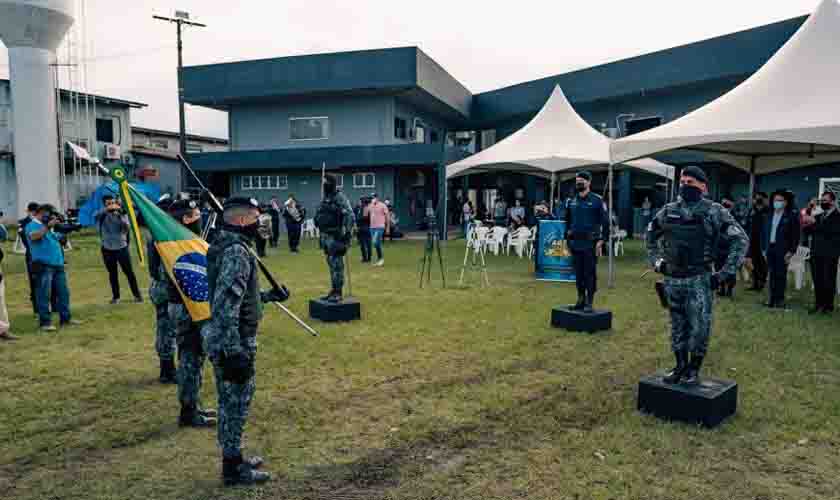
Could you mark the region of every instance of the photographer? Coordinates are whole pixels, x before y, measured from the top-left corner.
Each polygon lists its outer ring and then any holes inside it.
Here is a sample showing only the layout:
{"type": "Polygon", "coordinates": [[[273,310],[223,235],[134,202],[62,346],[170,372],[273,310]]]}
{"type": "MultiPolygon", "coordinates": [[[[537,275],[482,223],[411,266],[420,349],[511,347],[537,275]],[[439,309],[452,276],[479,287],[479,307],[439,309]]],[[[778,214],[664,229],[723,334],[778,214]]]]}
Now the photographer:
{"type": "Polygon", "coordinates": [[[36,297],[37,284],[32,269],[32,258],[30,244],[25,231],[27,226],[33,219],[40,205],[35,202],[30,202],[27,206],[27,216],[18,221],[18,233],[25,248],[25,257],[26,267],[30,288],[30,301],[32,305],[33,311],[37,316],[38,312],[36,297]]]}
{"type": "Polygon", "coordinates": [[[104,195],[103,200],[104,209],[96,215],[101,243],[101,250],[105,266],[108,272],[112,295],[111,304],[118,304],[121,298],[118,269],[118,265],[125,274],[134,297],[134,301],[139,303],[143,301],[132,266],[129,250],[129,225],[128,218],[123,212],[119,201],[110,195],[104,195]]]}
{"type": "Polygon", "coordinates": [[[54,292],[55,306],[60,316],[60,325],[64,326],[80,324],[79,322],[71,319],[69,290],[65,270],[64,254],[58,236],[51,230],[59,224],[59,215],[52,205],[46,204],[39,206],[31,222],[26,226],[25,233],[29,241],[32,258],[32,271],[37,286],[36,297],[41,331],[48,332],[56,332],[56,327],[52,325],[52,320],[50,310],[50,291],[54,292]]]}

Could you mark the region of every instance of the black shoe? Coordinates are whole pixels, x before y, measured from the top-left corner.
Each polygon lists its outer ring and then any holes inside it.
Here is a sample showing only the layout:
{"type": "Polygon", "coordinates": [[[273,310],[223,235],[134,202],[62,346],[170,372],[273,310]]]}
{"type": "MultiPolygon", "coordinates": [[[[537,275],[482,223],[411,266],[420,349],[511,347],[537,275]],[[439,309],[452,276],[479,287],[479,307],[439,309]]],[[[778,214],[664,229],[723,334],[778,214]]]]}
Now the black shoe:
{"type": "Polygon", "coordinates": [[[692,355],[689,365],[687,373],[685,377],[684,383],[688,385],[695,385],[699,383],[699,373],[703,362],[704,356],[694,354],[696,355],[692,355]]]}
{"type": "Polygon", "coordinates": [[[138,296],[134,298],[134,303],[143,303],[144,301],[144,299],[143,298],[138,296]]]}
{"type": "Polygon", "coordinates": [[[578,298],[576,304],[569,309],[576,310],[583,310],[584,307],[586,303],[586,297],[585,292],[578,291],[578,298]]]}
{"type": "Polygon", "coordinates": [[[326,301],[328,300],[334,295],[335,291],[331,289],[328,294],[320,298],[320,300],[326,301]]]}
{"type": "Polygon", "coordinates": [[[187,427],[202,428],[215,427],[217,423],[216,418],[202,415],[195,407],[182,407],[178,422],[180,427],[187,427]]]}
{"type": "Polygon", "coordinates": [[[234,458],[223,458],[223,483],[226,486],[243,485],[250,485],[267,482],[271,479],[270,474],[258,470],[248,461],[239,456],[234,458]]]}
{"type": "Polygon", "coordinates": [[[205,409],[199,408],[197,411],[199,415],[200,415],[207,418],[213,418],[213,419],[217,418],[218,414],[216,410],[214,409],[208,409],[210,408],[205,409]]]}
{"type": "Polygon", "coordinates": [[[688,369],[688,355],[687,351],[677,351],[674,353],[676,361],[676,366],[663,377],[663,382],[669,384],[678,384],[688,369]]]}
{"type": "Polygon", "coordinates": [[[594,293],[587,293],[583,309],[583,312],[589,314],[593,313],[593,309],[594,293]]]}
{"type": "Polygon", "coordinates": [[[339,303],[343,301],[342,292],[340,291],[334,291],[327,300],[328,302],[333,303],[339,303]]]}
{"type": "Polygon", "coordinates": [[[772,301],[769,301],[762,304],[766,307],[771,309],[776,307],[776,303],[772,301]]]}
{"type": "Polygon", "coordinates": [[[159,379],[160,383],[165,384],[177,384],[176,376],[176,372],[177,372],[174,360],[160,360],[160,374],[159,379]]]}

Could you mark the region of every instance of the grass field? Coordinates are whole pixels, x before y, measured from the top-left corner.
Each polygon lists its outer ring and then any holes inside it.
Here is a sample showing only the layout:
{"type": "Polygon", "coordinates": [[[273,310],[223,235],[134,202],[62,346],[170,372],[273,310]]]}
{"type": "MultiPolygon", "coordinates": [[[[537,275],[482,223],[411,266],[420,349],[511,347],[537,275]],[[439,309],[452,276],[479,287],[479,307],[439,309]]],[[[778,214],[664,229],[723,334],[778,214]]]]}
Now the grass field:
{"type": "MultiPolygon", "coordinates": [[[[573,301],[573,286],[535,282],[526,260],[489,256],[491,289],[480,289],[477,275],[468,276],[470,287],[441,289],[438,274],[432,287],[418,288],[417,274],[422,242],[399,242],[386,246],[386,267],[371,268],[352,261],[353,294],[363,302],[363,321],[345,325],[314,324],[322,336],[313,339],[280,312],[269,309],[260,330],[256,395],[246,433],[246,449],[263,455],[276,480],[259,489],[222,489],[215,431],[178,429],[175,388],[157,384],[157,361],[153,348],[153,309],[150,304],[109,306],[110,293],[95,239],[81,239],[68,257],[73,313],[87,324],[53,334],[40,334],[27,302],[23,258],[6,253],[7,300],[18,343],[0,343],[0,499],[213,499],[232,498],[413,499],[471,499],[796,500],[840,498],[840,337],[837,318],[807,316],[808,293],[792,294],[793,312],[769,312],[758,305],[763,298],[746,292],[718,305],[706,374],[735,379],[741,384],[738,415],[714,431],[659,421],[634,410],[639,376],[671,366],[665,314],[652,291],[653,277],[638,279],[644,268],[640,246],[632,244],[618,262],[618,287],[599,294],[597,303],[614,311],[614,331],[595,335],[567,333],[549,328],[550,307],[573,301]]],[[[290,308],[306,318],[308,299],[326,292],[329,277],[322,257],[308,240],[301,256],[275,250],[267,262],[293,291],[290,308]]],[[[463,255],[463,241],[447,243],[448,279],[454,285],[463,255]]],[[[208,366],[203,399],[215,408],[215,390],[208,366]]]]}

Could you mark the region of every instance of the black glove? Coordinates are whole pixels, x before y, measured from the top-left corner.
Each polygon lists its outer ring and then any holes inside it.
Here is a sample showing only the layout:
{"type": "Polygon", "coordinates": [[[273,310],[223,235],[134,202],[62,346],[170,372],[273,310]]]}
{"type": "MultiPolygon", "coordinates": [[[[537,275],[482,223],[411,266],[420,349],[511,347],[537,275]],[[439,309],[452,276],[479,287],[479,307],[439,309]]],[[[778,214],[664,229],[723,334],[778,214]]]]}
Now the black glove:
{"type": "Polygon", "coordinates": [[[223,375],[223,380],[239,385],[244,384],[253,376],[254,368],[253,362],[247,354],[241,352],[231,356],[225,356],[222,361],[223,375]]]}
{"type": "Polygon", "coordinates": [[[261,292],[261,300],[263,303],[278,302],[282,303],[290,298],[290,292],[285,285],[280,285],[279,287],[269,291],[265,291],[261,292]]]}

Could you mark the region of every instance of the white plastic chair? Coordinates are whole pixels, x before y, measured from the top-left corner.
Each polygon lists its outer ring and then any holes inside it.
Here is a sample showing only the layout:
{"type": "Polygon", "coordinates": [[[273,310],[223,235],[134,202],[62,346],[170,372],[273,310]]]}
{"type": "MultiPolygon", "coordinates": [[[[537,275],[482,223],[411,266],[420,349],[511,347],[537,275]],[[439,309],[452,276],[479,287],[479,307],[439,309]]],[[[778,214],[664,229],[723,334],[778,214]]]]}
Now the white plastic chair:
{"type": "Polygon", "coordinates": [[[810,249],[807,247],[799,246],[795,255],[792,257],[788,267],[788,272],[794,274],[796,290],[800,290],[803,288],[806,274],[806,262],[810,256],[810,249]]]}
{"type": "Polygon", "coordinates": [[[538,232],[538,227],[534,226],[533,228],[530,228],[528,238],[526,242],[526,248],[528,253],[528,257],[532,259],[535,253],[536,240],[538,232]]]}
{"type": "Polygon", "coordinates": [[[486,245],[489,250],[495,255],[498,256],[504,244],[506,237],[508,233],[507,229],[498,226],[493,228],[492,232],[488,234],[486,245]]]}
{"type": "Polygon", "coordinates": [[[486,252],[488,237],[491,229],[482,225],[474,225],[471,232],[471,236],[467,243],[473,247],[473,251],[484,254],[486,252]]]}
{"type": "Polygon", "coordinates": [[[530,229],[523,226],[514,231],[508,238],[507,244],[505,248],[505,253],[510,256],[510,249],[513,248],[519,258],[522,258],[525,247],[530,237],[530,229]]]}
{"type": "Polygon", "coordinates": [[[623,229],[619,229],[615,234],[614,248],[615,256],[617,257],[624,254],[624,248],[623,243],[624,239],[628,237],[628,232],[623,229]]]}
{"type": "Polygon", "coordinates": [[[319,232],[317,228],[314,223],[314,219],[305,219],[302,229],[303,233],[306,237],[315,238],[319,237],[319,232]]]}

